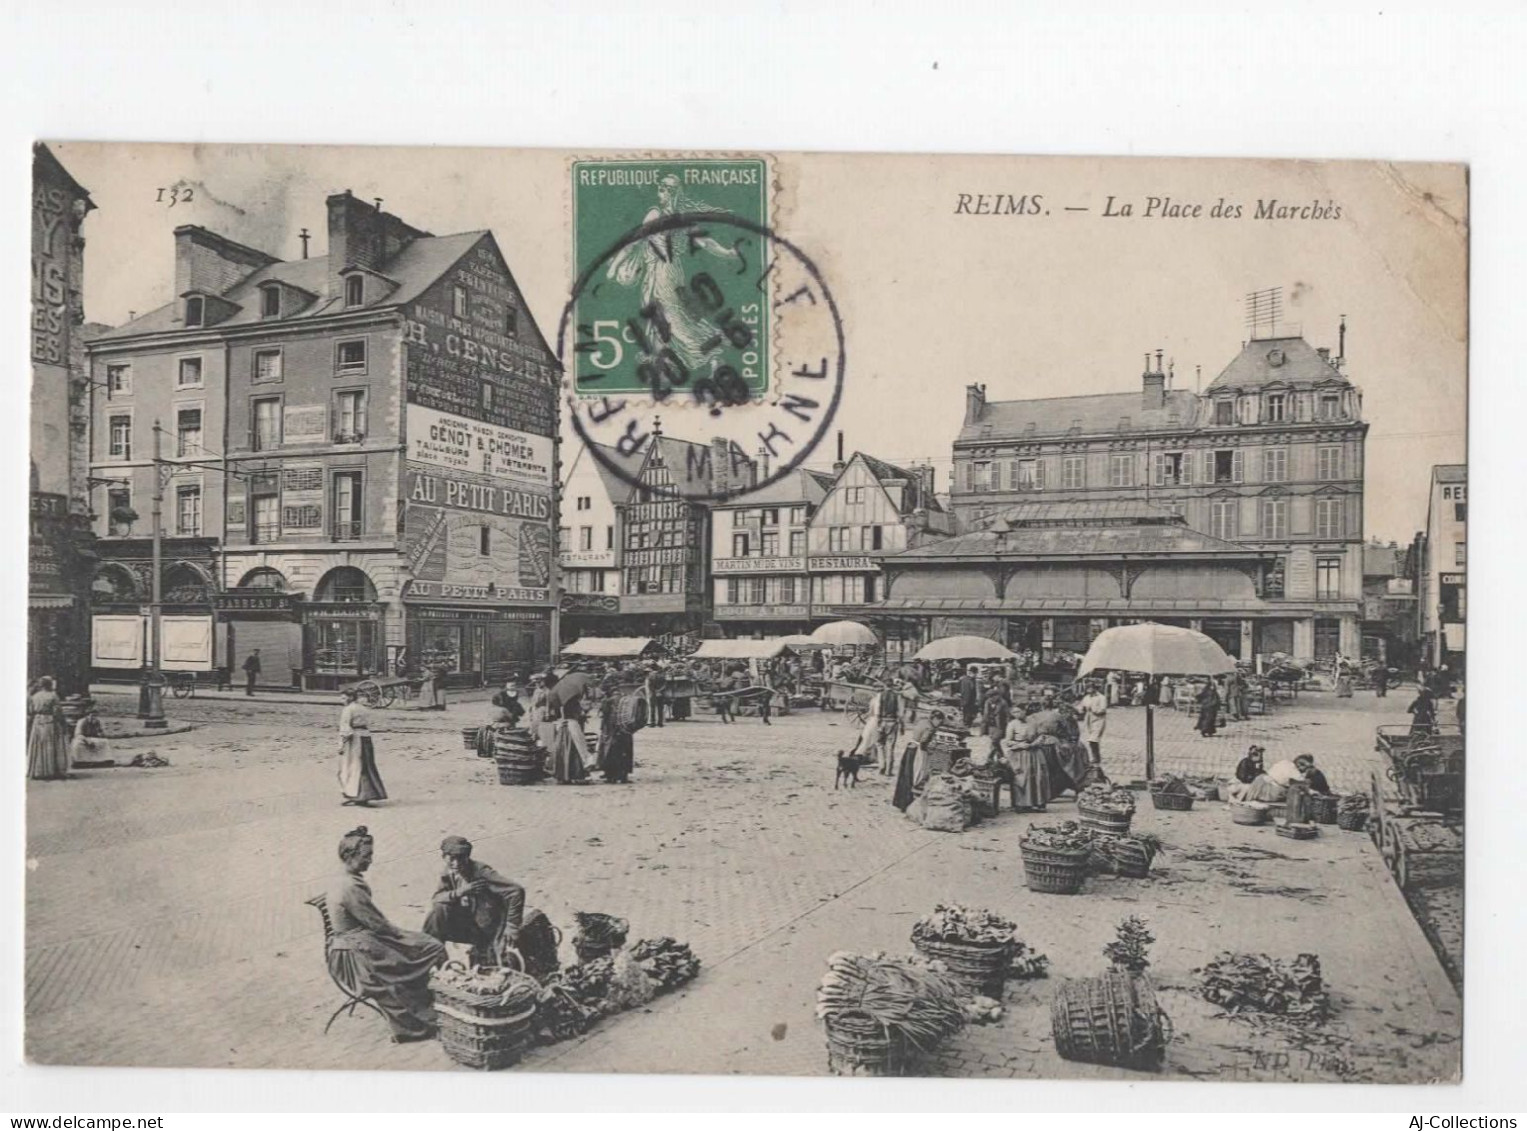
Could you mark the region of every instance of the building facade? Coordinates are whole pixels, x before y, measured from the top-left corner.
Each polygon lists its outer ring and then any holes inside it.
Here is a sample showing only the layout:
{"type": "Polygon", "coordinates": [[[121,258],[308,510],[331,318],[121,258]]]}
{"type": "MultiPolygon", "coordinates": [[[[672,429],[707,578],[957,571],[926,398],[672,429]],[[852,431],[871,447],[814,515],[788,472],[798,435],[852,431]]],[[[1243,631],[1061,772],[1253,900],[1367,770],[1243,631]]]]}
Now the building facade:
{"type": "Polygon", "coordinates": [[[713,581],[713,617],[727,637],[750,636],[764,637],[809,633],[812,627],[811,576],[807,568],[810,523],[834,484],[833,475],[799,468],[788,475],[732,503],[714,506],[712,514],[710,552],[713,581]]]}
{"type": "Polygon", "coordinates": [[[1363,581],[1363,484],[1366,426],[1361,417],[1361,393],[1345,374],[1344,356],[1313,348],[1300,336],[1253,338],[1201,394],[1173,388],[1157,352],[1154,367],[1148,354],[1139,392],[988,403],[984,385],[968,386],[965,422],[954,446],[954,481],[950,504],[962,529],[976,531],[1015,506],[1040,500],[1085,503],[1113,501],[1148,505],[1182,517],[1189,529],[1271,558],[1257,609],[1212,633],[1236,642],[1239,655],[1286,653],[1303,660],[1358,654],[1361,644],[1363,581]]]}
{"type": "Polygon", "coordinates": [[[89,597],[94,555],[88,483],[88,368],[85,357],[83,298],[83,222],[94,206],[86,189],[79,185],[44,144],[34,145],[31,227],[32,284],[29,347],[31,366],[29,524],[28,679],[53,675],[64,695],[83,693],[89,681],[85,656],[89,634],[89,597]]]}
{"type": "Polygon", "coordinates": [[[1414,588],[1408,567],[1409,550],[1403,550],[1394,542],[1386,544],[1371,539],[1364,547],[1364,578],[1362,658],[1377,660],[1390,667],[1405,668],[1412,666],[1416,658],[1416,608],[1414,588]]]}
{"type": "MultiPolygon", "coordinates": [[[[558,364],[532,319],[492,233],[481,231],[436,238],[345,192],[328,198],[328,255],[285,262],[196,226],[176,229],[175,300],[94,340],[91,365],[102,390],[93,413],[97,474],[124,475],[127,509],[109,514],[140,514],[162,467],[168,532],[207,544],[207,630],[166,628],[164,648],[195,669],[236,668],[259,647],[264,682],[326,688],[366,677],[443,665],[454,684],[490,683],[551,653],[555,562],[558,364]],[[160,421],[158,457],[143,445],[160,421]]],[[[102,530],[117,563],[143,560],[142,521],[102,530]]],[[[96,666],[118,662],[131,626],[97,616],[96,666]]],[[[135,572],[103,566],[102,592],[117,597],[135,572]]],[[[204,569],[198,554],[172,558],[166,550],[166,571],[204,569]]]]}
{"type": "Polygon", "coordinates": [[[1423,661],[1433,667],[1448,666],[1455,675],[1463,674],[1466,655],[1467,468],[1464,464],[1434,465],[1431,477],[1426,528],[1420,544],[1417,584],[1417,625],[1423,661]]]}
{"type": "MultiPolygon", "coordinates": [[[[577,449],[568,461],[561,494],[564,525],[559,529],[561,643],[565,644],[584,636],[620,635],[620,597],[622,590],[622,549],[619,523],[620,513],[632,493],[632,485],[594,455],[586,443],[577,449]]],[[[622,462],[615,449],[596,445],[613,464],[622,462]]]]}

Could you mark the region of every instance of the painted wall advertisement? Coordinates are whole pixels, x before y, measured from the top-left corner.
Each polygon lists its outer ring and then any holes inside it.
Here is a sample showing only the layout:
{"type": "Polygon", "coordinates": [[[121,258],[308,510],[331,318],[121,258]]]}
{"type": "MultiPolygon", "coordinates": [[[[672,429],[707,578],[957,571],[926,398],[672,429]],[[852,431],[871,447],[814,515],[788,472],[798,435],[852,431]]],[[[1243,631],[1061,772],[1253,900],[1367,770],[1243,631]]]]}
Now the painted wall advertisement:
{"type": "Polygon", "coordinates": [[[485,476],[440,472],[429,465],[408,463],[404,520],[404,554],[415,581],[410,595],[498,602],[549,602],[553,550],[551,491],[523,489],[485,476]]]}
{"type": "Polygon", "coordinates": [[[408,460],[451,471],[481,474],[518,483],[541,490],[549,490],[552,482],[553,444],[551,438],[447,413],[411,403],[407,409],[408,460]]]}

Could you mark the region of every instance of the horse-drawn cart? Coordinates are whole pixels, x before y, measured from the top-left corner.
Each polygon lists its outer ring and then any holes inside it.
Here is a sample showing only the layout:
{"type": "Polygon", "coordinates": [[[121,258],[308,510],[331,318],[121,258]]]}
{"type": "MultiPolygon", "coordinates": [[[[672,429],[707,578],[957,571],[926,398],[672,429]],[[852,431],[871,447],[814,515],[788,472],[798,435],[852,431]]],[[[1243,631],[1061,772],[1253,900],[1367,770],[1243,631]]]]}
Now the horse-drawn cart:
{"type": "Polygon", "coordinates": [[[1382,761],[1371,773],[1369,832],[1401,890],[1408,888],[1421,872],[1453,870],[1462,864],[1465,767],[1463,737],[1458,727],[1445,725],[1414,733],[1407,724],[1377,727],[1375,747],[1382,761]]]}
{"type": "Polygon", "coordinates": [[[419,677],[385,677],[365,679],[341,688],[342,691],[354,689],[361,703],[372,708],[390,707],[399,700],[406,701],[417,698],[424,681],[419,677]]]}

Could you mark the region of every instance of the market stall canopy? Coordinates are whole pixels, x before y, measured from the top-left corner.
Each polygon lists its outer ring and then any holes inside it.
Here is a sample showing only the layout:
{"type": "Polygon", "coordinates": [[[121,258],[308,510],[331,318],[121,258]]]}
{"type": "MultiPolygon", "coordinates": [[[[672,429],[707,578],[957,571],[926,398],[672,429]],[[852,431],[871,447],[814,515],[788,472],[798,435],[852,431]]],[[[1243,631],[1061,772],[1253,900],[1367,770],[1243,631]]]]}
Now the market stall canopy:
{"type": "Polygon", "coordinates": [[[826,623],[816,629],[811,635],[813,642],[820,645],[878,645],[878,639],[870,628],[858,622],[847,620],[826,623]]]}
{"type": "Polygon", "coordinates": [[[1107,629],[1098,635],[1087,652],[1077,673],[1079,678],[1101,668],[1155,675],[1223,675],[1235,670],[1235,663],[1214,640],[1199,632],[1181,627],[1152,623],[1144,623],[1107,629]]]}
{"type": "Polygon", "coordinates": [[[970,635],[957,635],[932,641],[917,652],[913,658],[917,660],[937,661],[942,660],[997,661],[1015,658],[1015,653],[996,641],[989,638],[970,635]]]}
{"type": "Polygon", "coordinates": [[[799,634],[776,638],[777,642],[794,648],[822,647],[826,646],[809,635],[799,634]]]}
{"type": "Polygon", "coordinates": [[[584,637],[561,649],[561,656],[576,656],[602,658],[634,658],[645,654],[653,646],[653,639],[644,637],[632,638],[584,637]]]}
{"type": "Polygon", "coordinates": [[[766,659],[775,657],[792,650],[792,646],[778,640],[735,639],[731,640],[704,640],[689,659],[766,659]]]}

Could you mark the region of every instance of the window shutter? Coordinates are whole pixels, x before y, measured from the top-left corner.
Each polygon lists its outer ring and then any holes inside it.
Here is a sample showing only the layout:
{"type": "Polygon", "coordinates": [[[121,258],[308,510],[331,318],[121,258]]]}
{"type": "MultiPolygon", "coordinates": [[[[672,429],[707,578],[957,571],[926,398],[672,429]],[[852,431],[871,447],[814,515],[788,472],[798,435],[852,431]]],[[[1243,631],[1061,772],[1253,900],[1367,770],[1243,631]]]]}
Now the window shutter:
{"type": "Polygon", "coordinates": [[[1153,457],[1152,477],[1151,481],[1153,485],[1158,486],[1163,485],[1164,475],[1164,464],[1165,458],[1163,453],[1155,453],[1153,457]]]}
{"type": "Polygon", "coordinates": [[[1213,483],[1215,474],[1215,454],[1212,450],[1204,453],[1204,457],[1202,466],[1203,470],[1203,481],[1207,483],[1213,483]]]}
{"type": "Polygon", "coordinates": [[[1045,486],[1045,461],[1042,457],[1035,460],[1035,472],[1034,485],[1036,490],[1043,490],[1045,486]]]}
{"type": "Polygon", "coordinates": [[[1232,455],[1232,481],[1236,483],[1242,483],[1244,480],[1244,465],[1243,452],[1239,450],[1235,450],[1232,455]]]}
{"type": "Polygon", "coordinates": [[[1184,485],[1191,484],[1193,480],[1191,452],[1183,453],[1181,464],[1181,481],[1184,485]]]}

